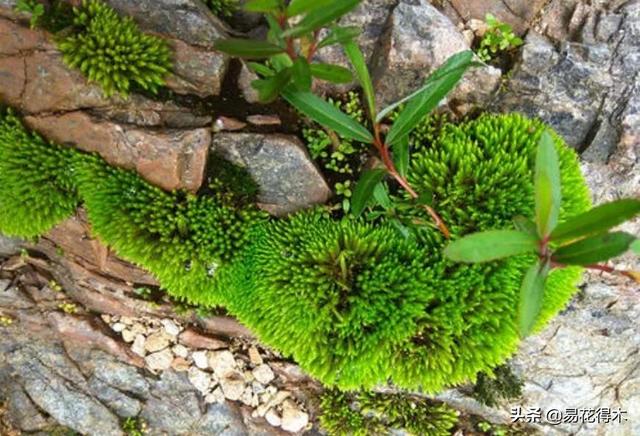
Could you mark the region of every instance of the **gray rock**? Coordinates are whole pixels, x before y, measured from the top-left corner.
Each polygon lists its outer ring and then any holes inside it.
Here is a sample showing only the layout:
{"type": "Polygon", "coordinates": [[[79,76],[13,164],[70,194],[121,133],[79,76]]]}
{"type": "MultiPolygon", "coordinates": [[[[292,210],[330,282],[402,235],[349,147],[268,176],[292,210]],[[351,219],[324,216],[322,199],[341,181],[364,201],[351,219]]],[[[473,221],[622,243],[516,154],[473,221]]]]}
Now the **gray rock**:
{"type": "Polygon", "coordinates": [[[0,257],[7,257],[11,256],[20,252],[21,245],[25,242],[17,238],[7,236],[0,234],[0,257]]]}
{"type": "MultiPolygon", "coordinates": [[[[467,41],[450,20],[425,0],[402,0],[391,14],[386,32],[378,43],[379,49],[373,61],[373,79],[376,90],[378,105],[385,106],[402,98],[419,88],[428,76],[432,72],[454,54],[469,49],[467,41]]],[[[484,104],[490,99],[498,86],[501,74],[499,70],[491,67],[483,67],[475,70],[473,74],[467,75],[457,90],[453,92],[450,98],[473,104],[484,104]]]]}
{"type": "Polygon", "coordinates": [[[111,410],[116,413],[119,417],[125,417],[125,418],[137,416],[140,412],[142,408],[141,402],[112,387],[98,378],[92,377],[89,381],[89,386],[93,395],[107,406],[111,410]]]}
{"type": "Polygon", "coordinates": [[[50,421],[40,412],[36,406],[27,395],[19,384],[15,383],[7,383],[5,387],[5,391],[2,396],[7,400],[7,411],[13,426],[27,432],[42,430],[50,425],[50,421]]]}
{"type": "Polygon", "coordinates": [[[331,191],[321,174],[298,139],[290,135],[238,133],[220,133],[213,136],[212,151],[219,154],[224,158],[239,166],[246,168],[261,189],[258,198],[262,208],[275,215],[282,216],[313,205],[325,203],[331,195],[331,191]]]}

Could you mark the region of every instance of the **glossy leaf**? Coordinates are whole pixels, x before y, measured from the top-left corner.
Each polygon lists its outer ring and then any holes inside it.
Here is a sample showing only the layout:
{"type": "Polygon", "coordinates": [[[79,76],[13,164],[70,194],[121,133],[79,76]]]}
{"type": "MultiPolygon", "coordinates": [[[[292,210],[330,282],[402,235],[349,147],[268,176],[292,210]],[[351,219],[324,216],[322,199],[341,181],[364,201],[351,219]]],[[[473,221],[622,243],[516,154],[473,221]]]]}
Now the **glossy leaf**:
{"type": "Polygon", "coordinates": [[[555,251],[552,258],[555,262],[566,265],[579,265],[586,266],[609,260],[625,253],[636,239],[634,236],[624,232],[612,232],[589,237],[560,248],[555,251]]]}
{"type": "Polygon", "coordinates": [[[323,80],[338,84],[349,83],[354,79],[351,71],[341,66],[317,63],[310,64],[311,73],[313,76],[323,80]]]}
{"type": "Polygon", "coordinates": [[[355,42],[351,41],[343,44],[343,48],[355,70],[367,102],[368,109],[372,120],[376,118],[375,95],[371,79],[366,61],[362,52],[355,42]]]}
{"type": "Polygon", "coordinates": [[[382,181],[375,186],[373,193],[373,196],[377,204],[378,204],[388,211],[393,205],[390,197],[389,197],[386,185],[382,181]]]}
{"type": "Polygon", "coordinates": [[[638,239],[632,243],[631,246],[632,251],[636,254],[640,256],[640,239],[638,239]]]}
{"type": "Polygon", "coordinates": [[[249,40],[243,39],[232,38],[228,39],[222,39],[214,42],[214,48],[231,56],[252,59],[257,59],[269,57],[284,52],[285,50],[278,46],[266,41],[249,40]]]}
{"type": "Polygon", "coordinates": [[[276,74],[275,73],[275,72],[265,65],[258,63],[253,62],[249,62],[248,61],[247,66],[250,70],[259,75],[265,77],[270,77],[276,74]]]}
{"type": "Polygon", "coordinates": [[[282,37],[282,30],[278,21],[274,15],[270,14],[266,14],[265,16],[269,26],[269,30],[267,34],[267,40],[277,45],[285,45],[282,37]]]}
{"type": "Polygon", "coordinates": [[[250,0],[244,4],[243,9],[249,12],[273,12],[278,10],[282,5],[281,0],[250,0]]]}
{"type": "Polygon", "coordinates": [[[352,207],[352,214],[357,217],[363,212],[373,195],[375,187],[382,181],[386,174],[386,171],[382,169],[374,169],[372,170],[368,170],[363,173],[354,190],[351,201],[352,207]]]}
{"type": "Polygon", "coordinates": [[[444,251],[445,256],[452,261],[470,263],[475,263],[486,262],[517,255],[534,252],[538,249],[538,239],[526,233],[514,230],[492,230],[468,235],[449,244],[444,251]]]}
{"type": "Polygon", "coordinates": [[[361,33],[361,29],[356,26],[349,26],[345,27],[334,27],[331,31],[329,35],[318,43],[318,48],[322,48],[328,46],[336,44],[341,44],[349,42],[353,40],[358,37],[361,33]]]}
{"type": "Polygon", "coordinates": [[[529,219],[523,216],[516,216],[513,220],[516,229],[522,232],[530,234],[538,238],[536,224],[529,219]]]}
{"type": "Polygon", "coordinates": [[[292,73],[292,69],[284,69],[273,76],[251,82],[252,87],[258,91],[260,101],[266,103],[271,102],[276,99],[284,88],[284,87],[288,85],[291,79],[292,73]]]}
{"type": "Polygon", "coordinates": [[[403,138],[395,145],[393,149],[394,163],[395,167],[402,177],[406,177],[409,165],[409,161],[410,157],[409,152],[409,136],[403,138]]]}
{"type": "Polygon", "coordinates": [[[472,66],[473,51],[464,51],[451,57],[427,79],[423,87],[407,99],[402,100],[387,108],[376,117],[377,121],[381,119],[405,101],[407,104],[393,124],[386,139],[387,143],[391,145],[408,135],[423,118],[436,107],[439,103],[458,83],[468,68],[472,66]]]}
{"type": "Polygon", "coordinates": [[[321,28],[339,18],[357,6],[361,0],[334,0],[321,8],[315,9],[311,11],[301,20],[299,24],[283,32],[283,37],[288,38],[288,37],[295,38],[314,31],[321,28]]]}
{"type": "Polygon", "coordinates": [[[553,231],[557,224],[561,203],[561,185],[560,172],[558,158],[553,139],[548,131],[544,131],[540,138],[537,151],[534,181],[535,187],[535,200],[536,222],[538,234],[541,238],[545,238],[553,231]]]}
{"type": "Polygon", "coordinates": [[[640,213],[640,200],[630,199],[623,199],[595,207],[589,211],[569,219],[565,222],[557,226],[551,235],[551,239],[555,241],[568,241],[596,234],[602,233],[632,218],[640,213]]]}
{"type": "Polygon", "coordinates": [[[538,261],[528,270],[523,280],[520,291],[519,306],[518,312],[519,316],[518,324],[521,337],[525,337],[530,334],[541,311],[543,302],[545,283],[550,270],[548,262],[538,261]]]}
{"type": "Polygon", "coordinates": [[[322,126],[333,130],[344,138],[356,140],[365,143],[372,143],[373,139],[372,135],[366,128],[350,117],[329,103],[309,92],[303,92],[297,91],[291,87],[287,87],[282,93],[282,96],[293,106],[305,115],[322,126]]]}
{"type": "Polygon", "coordinates": [[[323,8],[332,3],[333,0],[292,0],[286,10],[287,16],[291,17],[310,12],[316,9],[323,8]]]}
{"type": "Polygon", "coordinates": [[[304,57],[298,57],[294,62],[292,68],[292,78],[294,86],[300,91],[309,91],[311,87],[312,81],[310,67],[307,61],[304,57]]]}

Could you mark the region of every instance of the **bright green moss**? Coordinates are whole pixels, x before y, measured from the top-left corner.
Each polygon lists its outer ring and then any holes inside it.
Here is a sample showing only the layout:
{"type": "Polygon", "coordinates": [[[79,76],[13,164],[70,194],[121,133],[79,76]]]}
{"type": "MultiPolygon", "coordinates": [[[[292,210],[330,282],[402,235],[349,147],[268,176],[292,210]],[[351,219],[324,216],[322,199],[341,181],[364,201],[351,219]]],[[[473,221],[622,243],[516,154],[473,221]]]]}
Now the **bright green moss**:
{"type": "Polygon", "coordinates": [[[238,260],[232,275],[236,283],[227,283],[225,287],[232,290],[228,298],[229,309],[255,331],[263,340],[295,358],[307,371],[327,384],[350,388],[376,384],[394,363],[390,357],[395,345],[411,336],[416,327],[415,321],[433,298],[429,285],[432,272],[423,267],[430,261],[414,242],[403,239],[393,229],[369,225],[353,220],[333,221],[315,212],[305,212],[285,221],[274,222],[260,228],[251,235],[252,243],[238,260]]]}
{"type": "Polygon", "coordinates": [[[75,210],[79,201],[75,190],[70,163],[75,152],[71,148],[62,147],[46,141],[37,134],[27,130],[11,111],[0,111],[0,231],[8,235],[23,237],[34,237],[45,233],[58,223],[71,215],[75,210]]]}
{"type": "Polygon", "coordinates": [[[261,219],[263,215],[253,209],[237,209],[214,196],[197,196],[183,192],[166,192],[148,183],[134,172],[108,166],[97,156],[80,155],[76,160],[77,178],[80,193],[84,201],[93,232],[117,251],[119,255],[150,270],[174,297],[204,305],[221,304],[218,296],[212,291],[214,274],[218,267],[232,258],[237,251],[248,243],[247,230],[255,222],[261,219]]]}
{"type": "Polygon", "coordinates": [[[75,32],[59,41],[58,46],[64,57],[64,61],[71,67],[80,69],[89,80],[100,83],[106,96],[111,96],[115,91],[127,96],[134,84],[148,91],[154,92],[165,83],[164,78],[171,69],[171,54],[167,43],[160,38],[142,33],[130,17],[122,18],[109,6],[99,0],[83,0],[82,6],[74,9],[74,22],[75,32]]]}
{"type": "Polygon", "coordinates": [[[404,430],[408,435],[425,436],[446,436],[451,434],[451,430],[458,421],[458,412],[443,404],[436,404],[428,400],[408,395],[371,393],[370,392],[346,393],[335,390],[331,390],[324,393],[321,399],[321,408],[320,423],[329,436],[362,436],[392,434],[393,430],[404,430]]]}

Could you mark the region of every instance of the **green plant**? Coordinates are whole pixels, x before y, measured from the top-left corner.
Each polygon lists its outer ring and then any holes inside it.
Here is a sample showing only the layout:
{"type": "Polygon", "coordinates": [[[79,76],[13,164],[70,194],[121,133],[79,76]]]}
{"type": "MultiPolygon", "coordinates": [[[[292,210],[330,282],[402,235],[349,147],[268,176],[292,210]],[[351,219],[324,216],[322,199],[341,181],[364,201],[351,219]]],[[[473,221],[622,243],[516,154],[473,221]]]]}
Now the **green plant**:
{"type": "Polygon", "coordinates": [[[350,209],[350,200],[352,196],[352,189],[350,180],[346,180],[345,182],[339,182],[335,184],[335,188],[336,196],[341,200],[340,203],[342,210],[346,213],[348,213],[350,209]]]}
{"type": "Polygon", "coordinates": [[[205,2],[211,11],[217,16],[221,18],[230,18],[239,9],[238,0],[205,0],[205,2]]]}
{"type": "Polygon", "coordinates": [[[403,239],[391,228],[377,227],[354,220],[334,221],[318,212],[304,212],[284,221],[272,222],[258,228],[250,236],[251,243],[218,284],[227,293],[228,309],[259,335],[263,341],[294,357],[307,371],[327,384],[348,388],[373,385],[383,380],[393,364],[392,356],[396,347],[416,330],[415,321],[433,299],[432,271],[424,266],[430,263],[429,256],[412,241],[403,239]]]}
{"type": "Polygon", "coordinates": [[[122,423],[122,429],[126,436],[144,436],[147,432],[147,425],[145,421],[140,418],[136,417],[127,417],[122,423]]]}
{"type": "Polygon", "coordinates": [[[518,324],[520,335],[525,336],[540,328],[547,319],[543,314],[548,299],[553,298],[548,285],[553,281],[551,271],[562,272],[579,266],[626,276],[640,283],[640,273],[632,271],[620,271],[599,263],[618,256],[629,250],[638,238],[625,232],[609,232],[610,229],[640,214],[640,200],[625,199],[601,205],[588,211],[575,210],[562,216],[562,207],[575,200],[567,195],[565,181],[561,174],[562,159],[559,155],[558,138],[547,130],[536,135],[538,142],[534,178],[535,212],[523,215],[513,213],[513,230],[493,230],[471,234],[449,244],[444,253],[450,259],[458,262],[477,263],[488,262],[509,257],[528,257],[530,265],[520,287],[518,324]],[[533,221],[526,217],[534,215],[533,221]]]}
{"type": "Polygon", "coordinates": [[[58,308],[62,310],[64,312],[68,314],[73,314],[77,313],[79,309],[77,305],[73,303],[67,302],[62,303],[58,304],[58,308]]]}
{"type": "Polygon", "coordinates": [[[321,406],[320,423],[330,436],[363,436],[389,434],[394,430],[404,430],[408,435],[425,436],[443,436],[450,435],[452,429],[458,421],[458,412],[443,404],[437,404],[423,398],[399,394],[385,394],[365,392],[347,393],[334,390],[329,390],[324,393],[321,399],[321,406]]]}
{"type": "Polygon", "coordinates": [[[101,85],[106,96],[110,96],[116,92],[126,96],[134,85],[154,93],[165,83],[164,78],[171,69],[171,54],[168,44],[158,37],[142,33],[130,17],[122,18],[109,6],[99,0],[83,0],[82,5],[74,10],[73,33],[60,38],[58,46],[64,57],[64,61],[71,67],[80,69],[88,79],[101,85]]]}
{"type": "Polygon", "coordinates": [[[353,192],[351,203],[352,214],[357,217],[363,212],[372,196],[375,188],[388,174],[429,214],[444,236],[450,233],[432,206],[420,203],[421,196],[408,182],[403,174],[408,158],[407,136],[459,81],[467,69],[475,65],[471,50],[453,56],[429,77],[422,88],[398,102],[378,112],[372,83],[363,53],[353,39],[359,35],[359,28],[330,25],[359,4],[361,0],[294,0],[287,5],[283,0],[251,0],[245,6],[246,10],[265,13],[270,27],[267,41],[251,41],[239,39],[220,40],[215,43],[218,49],[231,55],[251,59],[269,59],[267,64],[250,63],[250,67],[263,78],[251,83],[263,101],[272,101],[280,95],[307,117],[344,138],[372,145],[378,153],[385,169],[365,170],[353,192]],[[343,67],[312,62],[317,49],[337,44],[342,46],[353,67],[364,94],[371,130],[331,104],[311,93],[312,78],[345,84],[352,80],[352,73],[343,67]],[[405,105],[384,137],[382,131],[382,122],[401,105],[405,105]],[[329,26],[331,31],[321,40],[322,29],[329,26]],[[290,18],[303,17],[293,25],[290,18]]]}
{"type": "Polygon", "coordinates": [[[512,50],[522,45],[523,43],[522,39],[513,33],[513,29],[509,24],[501,22],[496,17],[491,14],[487,14],[485,19],[487,26],[486,31],[481,40],[477,53],[478,57],[485,62],[489,62],[500,53],[512,50]]]}
{"type": "Polygon", "coordinates": [[[508,400],[520,397],[522,394],[523,381],[513,373],[508,365],[500,365],[494,369],[489,373],[480,373],[473,388],[472,396],[485,405],[492,407],[497,405],[498,401],[503,399],[508,400]]]}
{"type": "Polygon", "coordinates": [[[36,0],[18,0],[15,7],[16,11],[25,12],[31,14],[30,21],[30,25],[32,29],[38,26],[39,22],[45,13],[45,9],[44,5],[36,0]]]}
{"type": "Polygon", "coordinates": [[[73,157],[76,152],[72,149],[47,142],[37,134],[27,130],[15,114],[11,110],[0,111],[0,228],[7,235],[30,238],[44,234],[59,222],[72,215],[79,202],[73,179],[73,173],[69,171],[73,157]]]}

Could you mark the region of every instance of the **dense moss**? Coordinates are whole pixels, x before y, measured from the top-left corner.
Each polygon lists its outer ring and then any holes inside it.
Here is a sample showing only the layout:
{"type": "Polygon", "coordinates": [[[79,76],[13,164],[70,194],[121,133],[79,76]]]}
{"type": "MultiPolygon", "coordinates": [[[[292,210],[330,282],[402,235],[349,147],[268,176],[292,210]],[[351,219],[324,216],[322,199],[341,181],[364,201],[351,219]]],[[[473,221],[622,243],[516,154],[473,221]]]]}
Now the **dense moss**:
{"type": "Polygon", "coordinates": [[[212,305],[222,303],[213,291],[213,274],[221,264],[229,261],[240,248],[248,244],[247,232],[253,223],[260,220],[263,214],[251,208],[237,208],[227,202],[227,196],[197,196],[184,192],[167,192],[146,182],[135,172],[111,167],[97,156],[78,155],[75,165],[79,190],[85,204],[93,232],[118,252],[121,256],[150,270],[173,296],[203,305],[212,305]]]}
{"type": "Polygon", "coordinates": [[[41,235],[74,212],[79,202],[76,192],[71,164],[75,151],[69,148],[56,145],[45,140],[37,134],[26,129],[18,118],[10,111],[0,110],[0,230],[7,235],[23,237],[33,237],[41,235]]]}
{"type": "Polygon", "coordinates": [[[116,91],[126,96],[134,85],[155,93],[165,83],[164,78],[171,68],[171,54],[168,44],[158,37],[142,33],[131,17],[122,18],[109,6],[99,0],[83,0],[82,5],[74,10],[74,32],[60,39],[57,45],[64,56],[64,60],[70,67],[79,68],[89,80],[99,83],[103,88],[105,95],[110,96],[116,91]]]}
{"type": "Polygon", "coordinates": [[[480,373],[474,386],[472,392],[473,397],[482,403],[491,407],[497,405],[500,400],[512,400],[522,396],[523,381],[514,374],[509,366],[505,364],[497,367],[490,373],[480,373]]]}
{"type": "Polygon", "coordinates": [[[324,393],[321,399],[321,406],[320,423],[330,436],[362,436],[392,434],[394,430],[404,430],[408,435],[425,436],[446,436],[451,434],[451,430],[456,424],[459,416],[455,410],[443,404],[437,404],[423,398],[399,394],[386,394],[366,392],[346,393],[335,390],[331,390],[324,393]]]}

